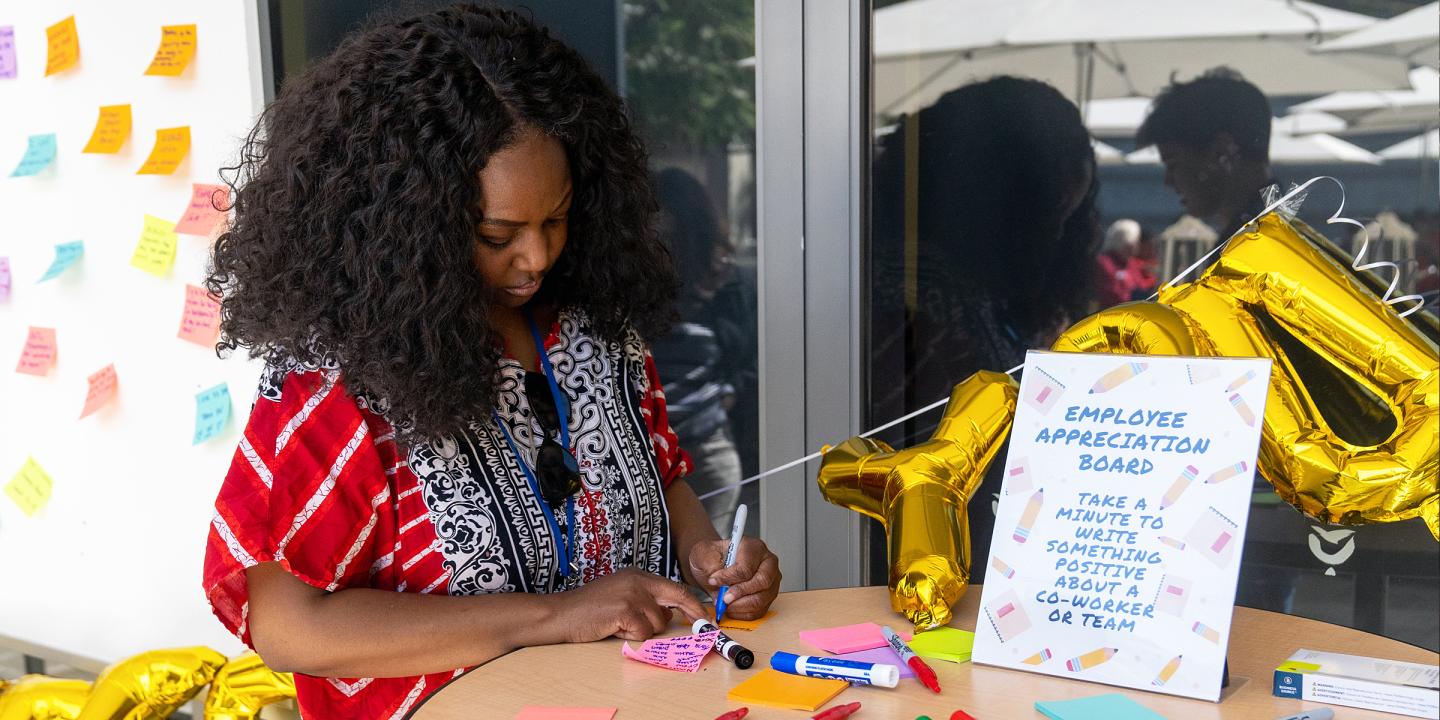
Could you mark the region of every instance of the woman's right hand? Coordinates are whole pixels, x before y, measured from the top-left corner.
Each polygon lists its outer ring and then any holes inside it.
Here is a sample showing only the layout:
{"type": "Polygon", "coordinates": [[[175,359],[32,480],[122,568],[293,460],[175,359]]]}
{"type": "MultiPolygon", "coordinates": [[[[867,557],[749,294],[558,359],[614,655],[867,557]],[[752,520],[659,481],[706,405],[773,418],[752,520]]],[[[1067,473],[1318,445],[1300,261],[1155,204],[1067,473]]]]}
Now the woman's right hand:
{"type": "Polygon", "coordinates": [[[551,596],[557,604],[559,610],[556,621],[560,623],[566,642],[589,642],[614,636],[626,640],[643,641],[664,631],[671,621],[671,609],[679,610],[690,621],[708,616],[700,603],[683,584],[633,568],[627,568],[590,582],[578,588],[551,596]]]}

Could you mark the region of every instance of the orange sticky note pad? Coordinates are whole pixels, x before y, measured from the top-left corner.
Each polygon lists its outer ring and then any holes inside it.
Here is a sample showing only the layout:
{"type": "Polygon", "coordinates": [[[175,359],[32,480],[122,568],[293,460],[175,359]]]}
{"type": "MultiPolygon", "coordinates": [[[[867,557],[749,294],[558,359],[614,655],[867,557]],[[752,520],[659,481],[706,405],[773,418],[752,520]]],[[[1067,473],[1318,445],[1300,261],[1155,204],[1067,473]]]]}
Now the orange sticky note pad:
{"type": "Polygon", "coordinates": [[[229,189],[226,185],[193,183],[192,188],[192,196],[182,218],[175,228],[175,232],[191,235],[209,236],[217,225],[224,217],[226,211],[218,208],[229,208],[229,189]]]}
{"type": "Polygon", "coordinates": [[[91,136],[83,150],[84,153],[117,153],[130,135],[132,126],[132,107],[128,104],[121,105],[101,106],[99,110],[99,117],[91,136]]]}
{"type": "Polygon", "coordinates": [[[162,27],[161,43],[144,75],[177,76],[183,72],[195,55],[197,44],[196,24],[168,25],[162,27]]]}
{"type": "Polygon", "coordinates": [[[190,126],[156,129],[156,142],[149,156],[136,174],[149,174],[164,175],[173,173],[189,152],[191,140],[190,126]]]}
{"type": "Polygon", "coordinates": [[[46,471],[31,457],[27,457],[26,461],[15,475],[4,487],[5,494],[28,516],[32,517],[47,504],[51,496],[53,481],[46,471]]]}
{"type": "Polygon", "coordinates": [[[91,414],[114,398],[118,389],[118,380],[113,362],[88,377],[88,390],[85,404],[79,417],[83,418],[91,414]]]}
{"type": "Polygon", "coordinates": [[[174,262],[177,239],[174,224],[157,217],[145,215],[142,233],[132,256],[131,265],[159,277],[163,277],[169,274],[174,262]]]}
{"type": "Polygon", "coordinates": [[[572,707],[556,707],[524,706],[515,717],[515,720],[612,720],[618,708],[572,707]]]}
{"type": "Polygon", "coordinates": [[[48,27],[46,31],[48,40],[47,61],[45,75],[49,76],[73,67],[80,59],[80,49],[77,26],[73,15],[48,27]]]}
{"type": "Polygon", "coordinates": [[[730,690],[726,699],[740,703],[753,703],[798,710],[813,711],[824,705],[848,687],[848,683],[842,680],[815,678],[785,673],[766,667],[730,690]]]}
{"type": "Polygon", "coordinates": [[[16,371],[20,373],[42,376],[46,375],[56,364],[58,352],[55,330],[51,328],[36,327],[32,326],[29,330],[16,371]]]}
{"type": "Polygon", "coordinates": [[[720,629],[748,631],[755,629],[775,615],[775,611],[769,611],[761,617],[753,620],[743,620],[732,618],[728,616],[719,623],[720,629]]]}
{"type": "Polygon", "coordinates": [[[179,331],[176,337],[205,347],[213,349],[220,329],[220,301],[203,288],[187,284],[183,311],[179,331]]]}

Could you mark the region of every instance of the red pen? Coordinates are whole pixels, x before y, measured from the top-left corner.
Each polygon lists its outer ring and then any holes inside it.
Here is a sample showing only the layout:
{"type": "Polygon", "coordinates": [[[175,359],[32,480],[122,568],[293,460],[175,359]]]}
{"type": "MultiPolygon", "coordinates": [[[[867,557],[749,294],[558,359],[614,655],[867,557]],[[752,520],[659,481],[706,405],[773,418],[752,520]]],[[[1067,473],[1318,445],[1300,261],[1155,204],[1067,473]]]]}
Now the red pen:
{"type": "Polygon", "coordinates": [[[859,711],[861,707],[861,702],[854,702],[848,704],[837,706],[813,716],[811,720],[842,720],[859,711]]]}
{"type": "Polygon", "coordinates": [[[952,713],[949,720],[975,720],[975,718],[962,710],[957,710],[952,713]]]}
{"type": "Polygon", "coordinates": [[[716,720],[740,720],[748,715],[748,707],[741,707],[739,709],[727,712],[714,719],[716,720]]]}
{"type": "Polygon", "coordinates": [[[940,693],[941,689],[935,672],[888,626],[882,626],[882,634],[891,648],[914,672],[917,678],[922,684],[935,693],[940,693]]]}

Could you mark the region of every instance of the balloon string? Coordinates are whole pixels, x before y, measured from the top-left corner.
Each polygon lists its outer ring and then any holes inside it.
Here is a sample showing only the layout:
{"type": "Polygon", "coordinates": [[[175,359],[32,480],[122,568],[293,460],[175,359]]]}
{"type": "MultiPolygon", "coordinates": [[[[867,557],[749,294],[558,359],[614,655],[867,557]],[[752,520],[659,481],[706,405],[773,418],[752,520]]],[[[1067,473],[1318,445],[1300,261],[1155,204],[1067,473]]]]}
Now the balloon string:
{"type": "MultiPolygon", "coordinates": [[[[1424,298],[1418,295],[1407,295],[1390,299],[1399,284],[1399,268],[1394,262],[1378,261],[1362,265],[1361,262],[1369,244],[1368,230],[1359,222],[1347,217],[1341,217],[1345,203],[1345,191],[1343,183],[1331,176],[1319,176],[1293,188],[1269,204],[1231,237],[1220,243],[1194,263],[1169,280],[1146,300],[1158,299],[1160,291],[1170,287],[1196,270],[1207,265],[1210,258],[1224,249],[1234,237],[1255,224],[1263,216],[1278,209],[1289,209],[1291,200],[1299,197],[1303,200],[1306,190],[1313,184],[1322,180],[1331,180],[1340,188],[1341,196],[1339,207],[1327,220],[1327,224],[1348,224],[1359,228],[1363,234],[1361,249],[1356,255],[1352,267],[1355,271],[1366,271],[1383,267],[1393,268],[1395,273],[1382,299],[1387,306],[1410,300],[1416,301],[1414,306],[1398,315],[1403,318],[1423,307],[1424,298]]],[[[816,459],[827,453],[831,446],[827,445],[818,451],[790,461],[737,482],[727,484],[698,496],[701,501],[730,491],[816,459]]],[[[949,400],[947,396],[917,410],[861,433],[859,437],[868,437],[945,405],[949,400]]],[[[1008,376],[1023,368],[1023,364],[1006,371],[1008,376]]]]}

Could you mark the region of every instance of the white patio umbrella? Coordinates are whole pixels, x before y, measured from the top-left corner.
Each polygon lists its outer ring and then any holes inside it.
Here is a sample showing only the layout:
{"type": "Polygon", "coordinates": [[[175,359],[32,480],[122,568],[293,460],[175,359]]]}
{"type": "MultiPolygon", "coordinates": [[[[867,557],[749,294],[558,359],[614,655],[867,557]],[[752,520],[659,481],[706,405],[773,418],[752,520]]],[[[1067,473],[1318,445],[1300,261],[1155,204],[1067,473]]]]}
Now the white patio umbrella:
{"type": "Polygon", "coordinates": [[[1118,149],[1105,143],[1092,139],[1092,144],[1094,151],[1097,165],[1118,165],[1125,164],[1125,153],[1118,149]]]}
{"type": "Polygon", "coordinates": [[[1387,160],[1423,159],[1440,157],[1440,129],[1436,129],[1390,146],[1378,151],[1377,155],[1387,160]]]}
{"type": "MultiPolygon", "coordinates": [[[[1085,111],[1085,125],[1095,137],[1104,138],[1124,137],[1132,139],[1151,110],[1152,99],[1143,97],[1128,98],[1111,98],[1094,100],[1087,104],[1085,111]]],[[[1312,112],[1293,113],[1274,120],[1275,124],[1287,135],[1299,135],[1311,133],[1332,133],[1345,130],[1348,124],[1338,117],[1324,112],[1312,112]]]]}
{"type": "Polygon", "coordinates": [[[1440,67],[1440,2],[1434,2],[1411,10],[1365,28],[1322,43],[1315,48],[1315,52],[1354,51],[1401,57],[1413,63],[1440,67]]]}
{"type": "MultiPolygon", "coordinates": [[[[1323,133],[1313,133],[1299,136],[1291,135],[1285,131],[1278,118],[1272,125],[1270,145],[1270,163],[1275,164],[1303,164],[1356,163],[1378,165],[1384,161],[1380,156],[1339,138],[1323,133]]],[[[1159,164],[1161,159],[1154,145],[1125,155],[1128,164],[1159,164]]]]}
{"type": "Polygon", "coordinates": [[[1421,66],[1408,72],[1410,88],[1401,90],[1345,91],[1333,93],[1293,106],[1290,113],[1322,112],[1339,118],[1346,123],[1345,133],[1353,134],[1427,128],[1440,124],[1440,73],[1433,68],[1421,66]]]}
{"type": "Polygon", "coordinates": [[[1375,18],[1294,0],[1009,0],[909,0],[875,11],[873,31],[875,60],[875,108],[881,115],[892,115],[926,106],[945,91],[996,74],[1028,75],[1051,83],[1080,104],[1091,98],[1153,95],[1170,82],[1172,74],[1185,79],[1220,64],[1235,68],[1268,94],[1316,94],[1345,89],[1405,87],[1405,62],[1391,58],[1310,53],[1314,41],[1367,27],[1375,18]]]}

